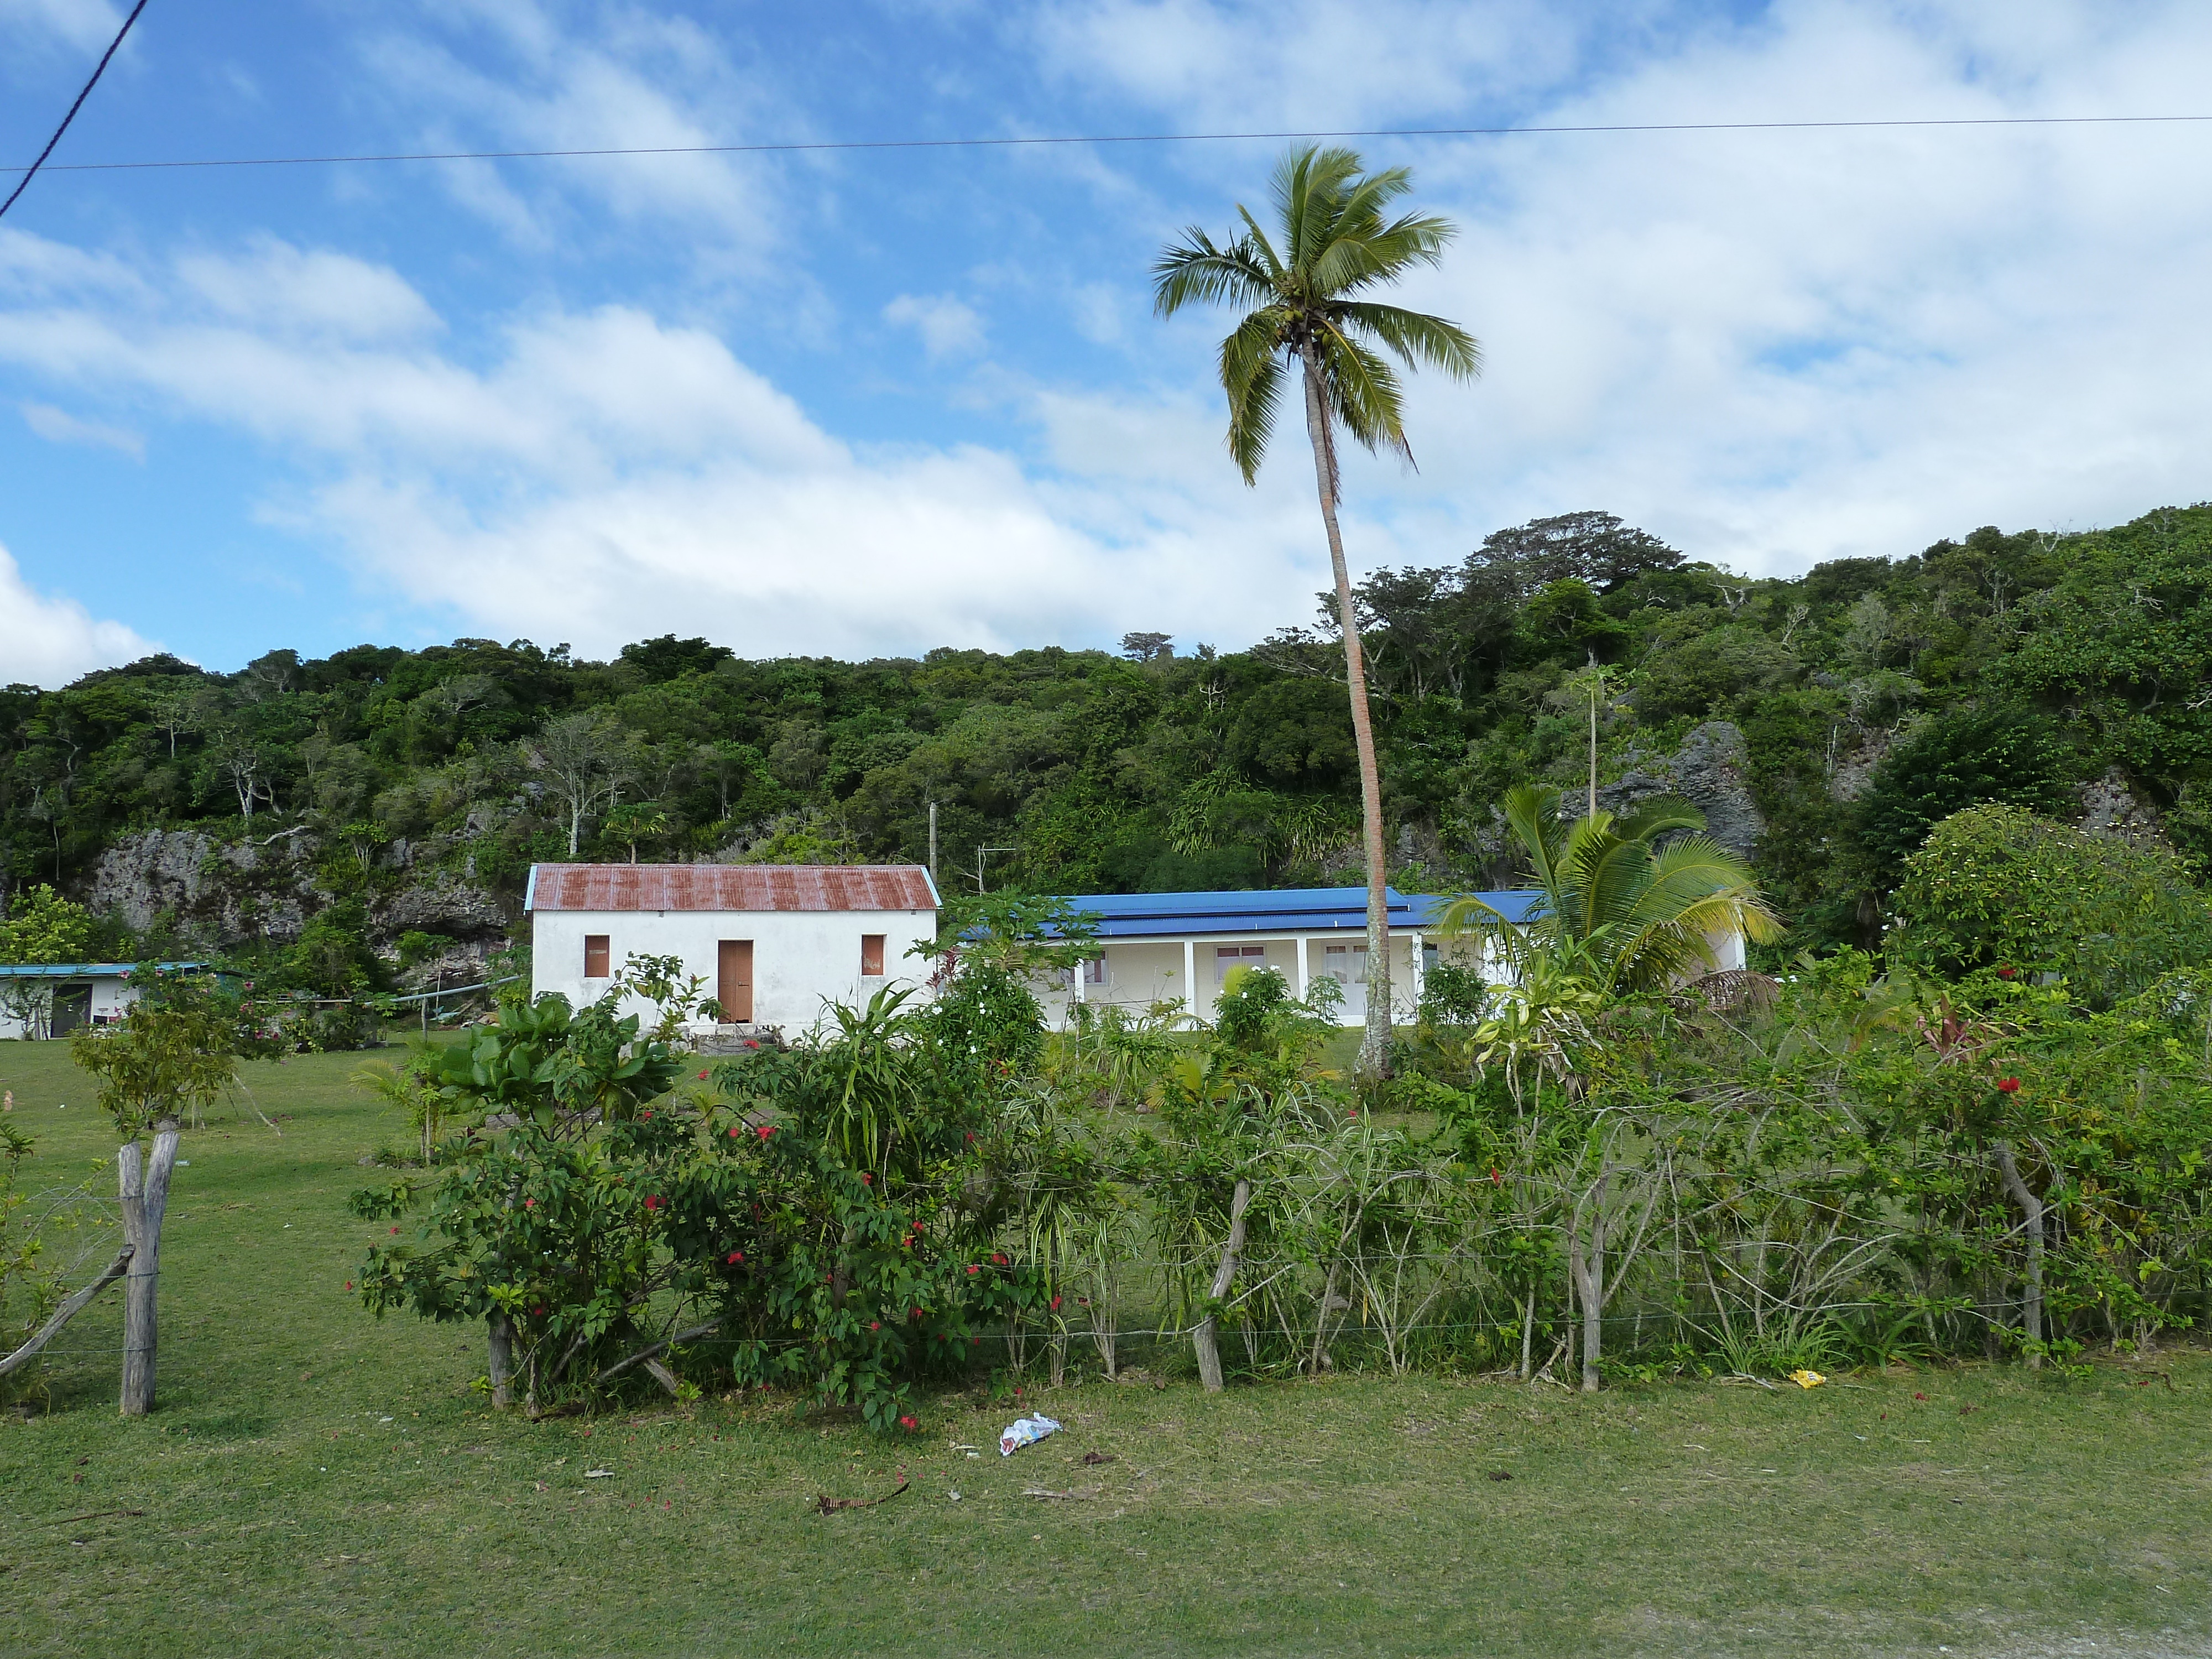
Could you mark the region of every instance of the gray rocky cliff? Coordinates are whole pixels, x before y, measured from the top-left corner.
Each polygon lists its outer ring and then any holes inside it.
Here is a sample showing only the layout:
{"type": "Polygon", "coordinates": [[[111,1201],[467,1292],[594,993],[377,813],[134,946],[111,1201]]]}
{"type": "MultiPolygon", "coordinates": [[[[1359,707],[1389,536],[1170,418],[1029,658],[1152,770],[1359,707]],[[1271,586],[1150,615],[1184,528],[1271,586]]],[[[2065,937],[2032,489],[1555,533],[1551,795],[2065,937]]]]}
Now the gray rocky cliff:
{"type": "MultiPolygon", "coordinates": [[[[122,837],[100,855],[82,897],[96,914],[115,916],[135,932],[144,933],[164,922],[206,949],[231,948],[263,941],[283,945],[297,939],[308,920],[337,897],[321,880],[317,866],[321,844],[307,830],[221,842],[202,831],[153,830],[122,837]]],[[[435,842],[408,846],[404,858],[388,857],[384,863],[405,872],[393,886],[387,874],[368,899],[370,942],[386,945],[408,929],[444,934],[463,943],[483,944],[502,938],[509,924],[508,908],[495,893],[431,862],[435,842]]]]}
{"type": "MultiPolygon", "coordinates": [[[[1673,797],[1687,800],[1705,816],[1708,833],[1723,847],[1748,858],[1766,829],[1747,782],[1747,750],[1741,732],[1732,721],[1711,720],[1694,727],[1672,755],[1630,754],[1630,769],[1610,782],[1601,783],[1597,793],[1600,807],[1619,815],[1653,799],[1673,797]]],[[[1563,793],[1560,814],[1570,822],[1582,817],[1586,803],[1586,791],[1569,788],[1563,793]]]]}

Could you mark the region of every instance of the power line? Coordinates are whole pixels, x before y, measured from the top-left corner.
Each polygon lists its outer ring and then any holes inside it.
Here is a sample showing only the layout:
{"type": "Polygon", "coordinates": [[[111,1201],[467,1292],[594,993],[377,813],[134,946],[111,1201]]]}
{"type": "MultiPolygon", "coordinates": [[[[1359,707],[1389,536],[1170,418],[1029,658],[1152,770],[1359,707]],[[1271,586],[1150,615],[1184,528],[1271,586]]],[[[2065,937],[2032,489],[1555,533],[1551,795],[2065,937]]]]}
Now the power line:
{"type": "Polygon", "coordinates": [[[0,202],[0,218],[5,216],[56,148],[147,3],[147,0],[138,0],[43,150],[27,169],[6,168],[0,172],[21,171],[23,176],[4,202],[0,202]]]}
{"type": "MultiPolygon", "coordinates": [[[[2212,114],[2168,114],[1665,123],[1441,128],[1089,135],[787,142],[737,144],[477,151],[415,152],[94,162],[55,165],[48,172],[99,172],[490,160],[556,159],[994,149],[1086,145],[1135,145],[1251,141],[1598,135],[2200,124],[2212,122],[2212,114]]],[[[24,170],[0,167],[0,173],[24,170]]]]}

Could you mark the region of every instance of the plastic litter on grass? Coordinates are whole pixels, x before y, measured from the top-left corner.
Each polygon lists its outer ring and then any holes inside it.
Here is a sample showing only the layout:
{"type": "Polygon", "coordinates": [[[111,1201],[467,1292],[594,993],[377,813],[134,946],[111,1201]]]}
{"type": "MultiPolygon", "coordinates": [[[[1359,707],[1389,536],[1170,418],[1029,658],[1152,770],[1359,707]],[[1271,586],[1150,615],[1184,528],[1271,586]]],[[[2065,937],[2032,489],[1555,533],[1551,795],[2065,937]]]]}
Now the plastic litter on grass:
{"type": "Polygon", "coordinates": [[[1008,1456],[1022,1447],[1034,1443],[1061,1430],[1062,1425],[1049,1417],[1039,1416],[1020,1418],[1004,1430],[999,1441],[1001,1457],[1008,1456]]]}

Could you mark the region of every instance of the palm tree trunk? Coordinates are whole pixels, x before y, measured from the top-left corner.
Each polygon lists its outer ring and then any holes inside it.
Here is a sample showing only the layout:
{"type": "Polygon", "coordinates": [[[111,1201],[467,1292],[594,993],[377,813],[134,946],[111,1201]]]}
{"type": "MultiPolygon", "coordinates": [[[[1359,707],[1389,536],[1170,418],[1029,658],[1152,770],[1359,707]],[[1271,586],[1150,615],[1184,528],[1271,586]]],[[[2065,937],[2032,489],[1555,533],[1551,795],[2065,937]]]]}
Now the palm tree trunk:
{"type": "Polygon", "coordinates": [[[1363,839],[1367,868],[1368,976],[1364,1032],[1355,1068],[1361,1078],[1372,1080],[1386,1076],[1391,1028],[1386,853],[1378,770],[1355,606],[1336,514],[1338,477],[1332,432],[1317,354],[1310,343],[1303,349],[1307,422],[1315,459],[1318,493],[1329,547],[1346,653],[1346,677],[1362,793],[1363,839]]]}

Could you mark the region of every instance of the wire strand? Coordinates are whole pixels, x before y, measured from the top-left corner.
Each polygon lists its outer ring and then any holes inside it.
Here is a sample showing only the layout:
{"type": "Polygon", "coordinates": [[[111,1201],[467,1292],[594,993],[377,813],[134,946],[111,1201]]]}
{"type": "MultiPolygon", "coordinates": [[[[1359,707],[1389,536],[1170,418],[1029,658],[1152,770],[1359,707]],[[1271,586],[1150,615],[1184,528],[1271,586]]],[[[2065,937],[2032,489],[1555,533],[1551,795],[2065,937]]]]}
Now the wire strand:
{"type": "MultiPolygon", "coordinates": [[[[57,163],[46,172],[106,172],[436,161],[793,154],[1328,139],[1424,138],[1966,128],[2204,124],[2212,121],[2212,114],[1984,117],[1711,122],[1185,133],[1077,135],[780,142],[743,144],[391,153],[57,163]]],[[[25,169],[0,166],[0,175],[25,169]]]]}
{"type": "Polygon", "coordinates": [[[12,207],[57,147],[147,3],[147,0],[138,0],[40,155],[26,168],[0,168],[0,173],[21,171],[23,176],[4,202],[0,202],[0,218],[12,207]]]}

